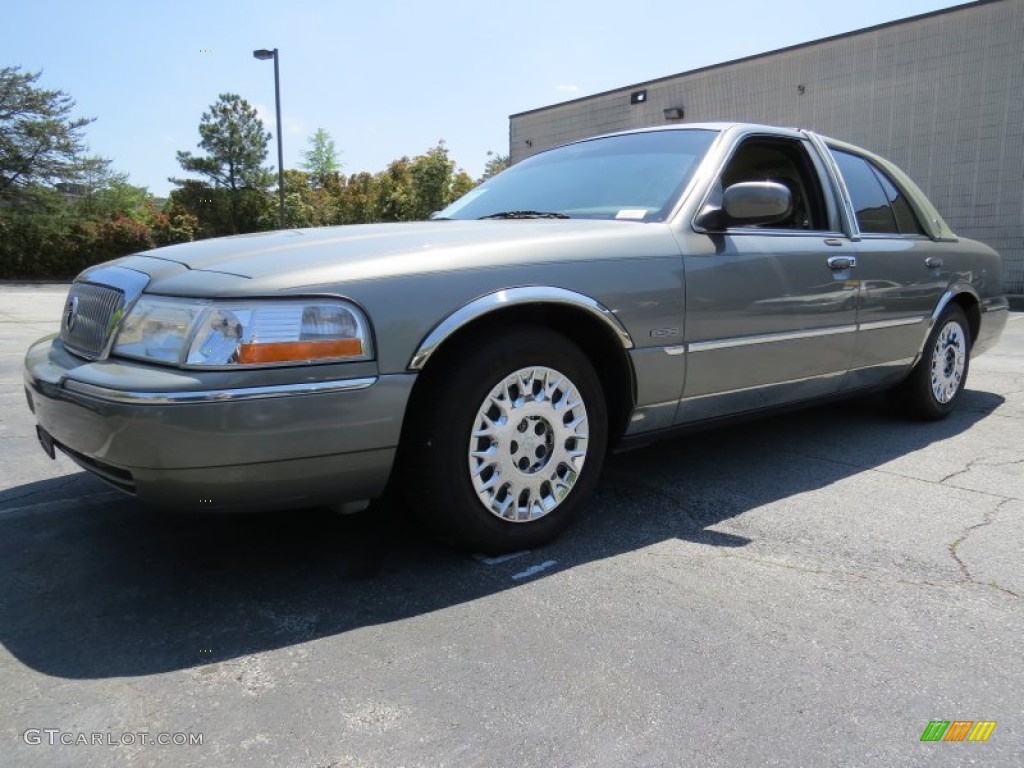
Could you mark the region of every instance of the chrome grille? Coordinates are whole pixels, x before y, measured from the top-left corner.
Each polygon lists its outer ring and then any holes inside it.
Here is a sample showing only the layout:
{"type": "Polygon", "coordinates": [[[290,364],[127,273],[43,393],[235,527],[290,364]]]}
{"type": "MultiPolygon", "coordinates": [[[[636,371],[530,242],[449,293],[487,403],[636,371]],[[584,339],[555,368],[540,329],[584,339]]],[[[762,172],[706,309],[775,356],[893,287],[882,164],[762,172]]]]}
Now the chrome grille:
{"type": "Polygon", "coordinates": [[[115,314],[124,306],[124,294],[121,290],[107,286],[86,282],[76,282],[72,287],[65,305],[61,323],[60,338],[69,351],[91,359],[101,357],[108,341],[108,332],[113,330],[112,322],[115,314]]]}

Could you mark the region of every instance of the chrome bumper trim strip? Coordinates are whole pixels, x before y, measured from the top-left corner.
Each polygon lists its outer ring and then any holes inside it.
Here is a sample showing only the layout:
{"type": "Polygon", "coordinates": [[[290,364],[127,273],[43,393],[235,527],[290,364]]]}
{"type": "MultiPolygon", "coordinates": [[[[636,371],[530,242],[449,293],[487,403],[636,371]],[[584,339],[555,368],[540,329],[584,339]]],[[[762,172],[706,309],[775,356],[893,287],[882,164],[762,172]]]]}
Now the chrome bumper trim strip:
{"type": "Polygon", "coordinates": [[[118,390],[66,379],[62,387],[68,392],[113,403],[135,405],[164,405],[213,403],[275,398],[295,395],[322,394],[366,389],[376,383],[377,377],[364,378],[231,389],[171,392],[138,392],[118,390]]]}

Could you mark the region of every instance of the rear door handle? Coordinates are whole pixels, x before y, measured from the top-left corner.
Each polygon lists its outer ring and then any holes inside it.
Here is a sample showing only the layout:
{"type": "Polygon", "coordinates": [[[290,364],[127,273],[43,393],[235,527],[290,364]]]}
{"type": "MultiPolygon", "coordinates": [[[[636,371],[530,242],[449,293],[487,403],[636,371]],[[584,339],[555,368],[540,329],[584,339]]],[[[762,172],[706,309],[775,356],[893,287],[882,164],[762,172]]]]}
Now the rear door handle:
{"type": "Polygon", "coordinates": [[[829,268],[835,271],[839,271],[855,267],[857,263],[855,256],[835,256],[827,258],[827,262],[829,268]]]}
{"type": "Polygon", "coordinates": [[[937,268],[942,267],[943,261],[941,257],[935,256],[930,256],[925,259],[925,263],[926,267],[931,268],[937,268]]]}

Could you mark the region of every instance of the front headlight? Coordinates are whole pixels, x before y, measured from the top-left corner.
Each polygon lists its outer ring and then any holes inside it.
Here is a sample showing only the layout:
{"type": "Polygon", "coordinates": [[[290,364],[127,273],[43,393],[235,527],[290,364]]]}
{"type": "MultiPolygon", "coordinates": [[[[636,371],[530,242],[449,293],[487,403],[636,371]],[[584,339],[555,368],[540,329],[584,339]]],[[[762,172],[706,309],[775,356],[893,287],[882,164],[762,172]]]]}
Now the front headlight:
{"type": "Polygon", "coordinates": [[[368,324],[362,312],[352,303],[337,299],[315,298],[291,300],[212,301],[142,296],[123,321],[113,352],[117,355],[196,368],[296,364],[369,360],[373,355],[368,324]]]}

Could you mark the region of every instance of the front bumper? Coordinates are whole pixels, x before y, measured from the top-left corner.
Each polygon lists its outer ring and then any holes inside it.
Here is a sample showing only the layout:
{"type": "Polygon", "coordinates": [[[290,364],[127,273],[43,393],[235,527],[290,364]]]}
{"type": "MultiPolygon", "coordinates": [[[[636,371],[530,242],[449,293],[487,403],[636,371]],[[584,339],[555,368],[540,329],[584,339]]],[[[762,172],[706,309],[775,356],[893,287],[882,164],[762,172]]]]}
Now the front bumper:
{"type": "Polygon", "coordinates": [[[296,368],[290,373],[294,381],[235,381],[235,386],[205,387],[195,373],[110,361],[87,363],[67,353],[52,336],[33,345],[26,354],[24,374],[29,405],[37,419],[44,448],[48,441],[85,468],[114,486],[158,507],[186,510],[265,510],[368,499],[381,494],[390,474],[408,398],[416,375],[378,375],[363,366],[354,378],[324,379],[320,369],[315,379],[296,368]]]}

